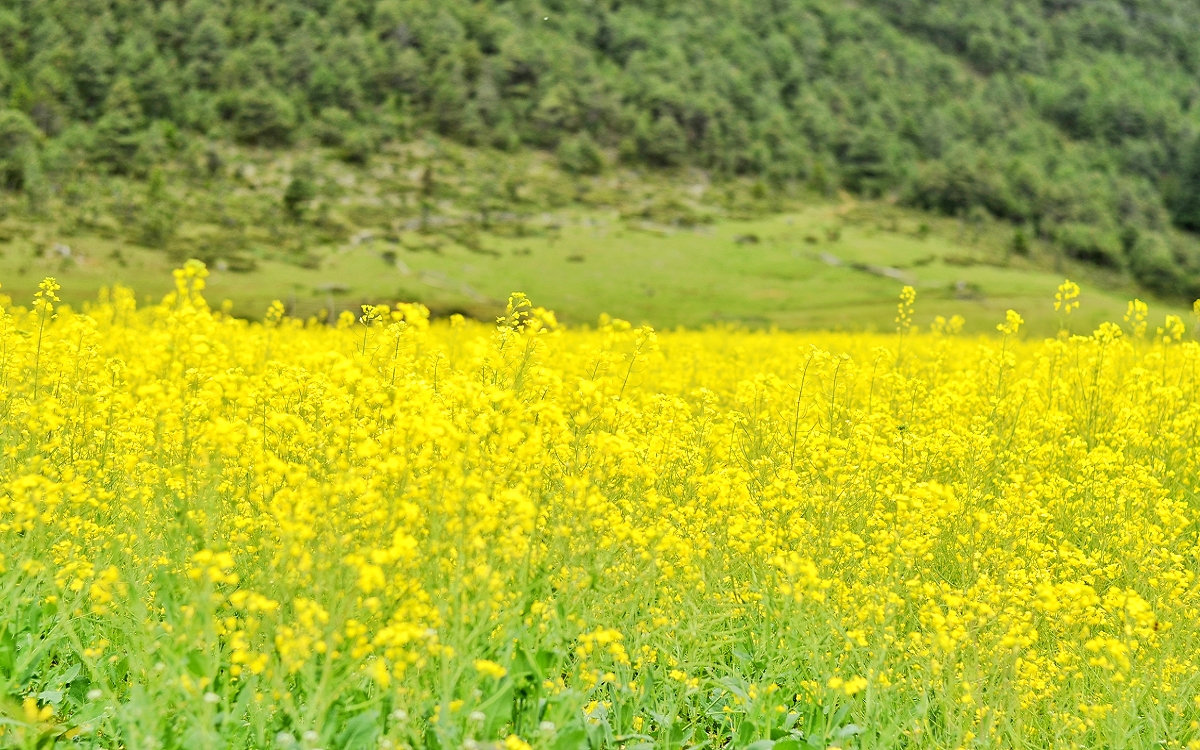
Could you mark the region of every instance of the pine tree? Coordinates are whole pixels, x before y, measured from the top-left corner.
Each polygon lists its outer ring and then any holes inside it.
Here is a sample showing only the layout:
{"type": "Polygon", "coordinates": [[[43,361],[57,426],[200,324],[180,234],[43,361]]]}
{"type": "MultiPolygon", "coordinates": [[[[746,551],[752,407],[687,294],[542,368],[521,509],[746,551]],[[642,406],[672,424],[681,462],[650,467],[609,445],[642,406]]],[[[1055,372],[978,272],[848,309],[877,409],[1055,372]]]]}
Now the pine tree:
{"type": "Polygon", "coordinates": [[[144,115],[130,80],[124,76],[114,82],[105,101],[104,114],[96,124],[93,157],[95,161],[106,166],[115,173],[124,174],[130,171],[141,142],[142,131],[144,126],[144,115]]]}
{"type": "Polygon", "coordinates": [[[316,187],[314,181],[315,174],[312,165],[307,162],[297,166],[285,191],[283,198],[284,207],[289,217],[294,221],[298,221],[302,218],[307,205],[316,195],[316,187]]]}
{"type": "Polygon", "coordinates": [[[0,188],[19,190],[24,187],[27,161],[36,158],[36,145],[41,135],[31,120],[24,113],[11,109],[0,109],[0,188]]]}
{"type": "Polygon", "coordinates": [[[1176,186],[1172,212],[1175,223],[1182,228],[1194,231],[1200,231],[1200,137],[1196,137],[1184,158],[1176,186]]]}
{"type": "Polygon", "coordinates": [[[102,33],[96,31],[90,35],[75,56],[74,79],[77,92],[87,116],[92,117],[106,110],[102,105],[106,100],[114,65],[110,48],[102,33]]]}

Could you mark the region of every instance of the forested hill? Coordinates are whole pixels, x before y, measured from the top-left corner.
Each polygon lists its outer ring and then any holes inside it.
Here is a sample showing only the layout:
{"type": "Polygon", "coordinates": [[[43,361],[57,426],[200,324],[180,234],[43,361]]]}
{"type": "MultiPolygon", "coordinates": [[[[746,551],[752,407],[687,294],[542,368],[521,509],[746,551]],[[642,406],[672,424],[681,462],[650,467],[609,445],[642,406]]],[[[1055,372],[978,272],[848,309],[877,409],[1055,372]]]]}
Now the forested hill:
{"type": "Polygon", "coordinates": [[[1167,227],[1200,230],[1200,5],[1191,0],[860,0],[515,0],[507,3],[446,0],[0,0],[0,172],[9,190],[56,191],[82,170],[139,175],[187,150],[201,136],[270,147],[315,143],[339,148],[347,159],[364,160],[385,141],[432,131],[480,147],[557,149],[564,167],[585,173],[603,168],[607,155],[651,167],[698,166],[722,175],[760,175],[766,184],[891,195],[913,205],[948,213],[989,212],[1058,242],[1069,255],[1126,269],[1162,293],[1191,293],[1200,265],[1167,227]]]}

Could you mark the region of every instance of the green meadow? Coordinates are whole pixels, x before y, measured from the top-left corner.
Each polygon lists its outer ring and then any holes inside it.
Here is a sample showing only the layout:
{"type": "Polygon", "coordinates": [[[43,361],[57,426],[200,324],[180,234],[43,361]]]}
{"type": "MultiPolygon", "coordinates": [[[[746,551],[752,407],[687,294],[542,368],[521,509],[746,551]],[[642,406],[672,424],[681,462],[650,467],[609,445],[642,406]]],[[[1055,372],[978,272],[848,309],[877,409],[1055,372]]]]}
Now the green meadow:
{"type": "MultiPolygon", "coordinates": [[[[219,259],[210,263],[209,295],[215,301],[229,300],[233,314],[256,319],[277,298],[297,317],[336,315],[368,302],[421,301],[437,315],[461,314],[486,320],[500,312],[509,292],[522,291],[572,324],[593,324],[601,313],[667,328],[729,324],[755,328],[862,330],[890,330],[894,325],[896,297],[902,285],[912,285],[918,291],[917,324],[928,326],[935,315],[964,317],[966,331],[990,331],[1009,307],[1021,313],[1036,336],[1059,328],[1051,303],[1056,286],[1067,276],[1084,286],[1084,304],[1073,324],[1079,330],[1122,317],[1128,299],[1148,296],[1114,273],[1062,258],[1049,247],[1035,245],[1025,257],[1010,251],[1004,226],[979,227],[886,205],[817,202],[749,220],[723,219],[689,228],[623,218],[616,210],[550,210],[523,218],[517,229],[508,224],[473,233],[467,246],[451,232],[407,229],[392,233],[358,228],[343,242],[315,247],[309,267],[271,257],[256,260],[249,271],[219,259]]],[[[168,290],[169,269],[178,261],[163,252],[89,234],[59,237],[49,225],[36,225],[24,236],[10,237],[0,248],[1,290],[19,303],[29,300],[42,277],[53,274],[64,283],[67,302],[78,305],[112,283],[132,287],[142,300],[155,300],[168,290]]],[[[1149,299],[1154,315],[1187,312],[1179,302],[1149,299]]]]}

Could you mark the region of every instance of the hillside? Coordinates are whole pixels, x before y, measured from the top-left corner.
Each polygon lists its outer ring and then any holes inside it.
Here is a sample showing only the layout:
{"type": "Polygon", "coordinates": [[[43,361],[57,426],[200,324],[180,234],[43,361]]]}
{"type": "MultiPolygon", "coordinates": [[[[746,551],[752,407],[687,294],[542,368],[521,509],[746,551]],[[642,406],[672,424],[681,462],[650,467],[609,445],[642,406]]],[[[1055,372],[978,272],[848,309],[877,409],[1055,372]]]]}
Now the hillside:
{"type": "MultiPolygon", "coordinates": [[[[750,193],[759,213],[801,195],[834,197],[838,191],[948,215],[973,226],[1008,221],[1008,242],[1019,255],[1035,241],[1053,249],[1055,266],[1077,260],[1169,299],[1200,297],[1200,246],[1190,232],[1200,229],[1200,58],[1189,31],[1200,27],[1200,8],[1183,0],[1011,2],[1003,6],[947,0],[834,3],[811,0],[669,2],[405,2],[401,0],[212,2],[5,0],[0,18],[0,160],[6,213],[18,220],[99,232],[170,253],[242,256],[261,245],[287,246],[301,266],[328,227],[318,171],[297,155],[321,152],[366,170],[402,145],[433,136],[493,155],[467,191],[451,194],[445,171],[416,160],[387,221],[427,221],[447,199],[468,207],[480,222],[578,201],[586,177],[647,169],[679,188],[699,169],[718,192],[750,193]],[[224,188],[231,179],[250,191],[262,178],[235,170],[228,156],[235,144],[288,165],[274,203],[241,207],[224,188]],[[568,189],[535,195],[508,178],[531,150],[554,153],[568,189]],[[199,239],[186,233],[197,223],[218,227],[199,239]]],[[[628,197],[615,191],[606,204],[628,213],[628,197]]],[[[735,199],[708,201],[736,219],[735,199]]],[[[667,223],[696,219],[666,206],[667,223]]]]}
{"type": "Polygon", "coordinates": [[[896,295],[906,283],[919,292],[915,323],[926,329],[937,316],[965,318],[965,331],[991,331],[1009,307],[1023,314],[1034,337],[1059,330],[1050,302],[1064,275],[1084,286],[1083,308],[1072,318],[1076,331],[1090,331],[1103,320],[1119,320],[1134,295],[1150,300],[1155,321],[1168,312],[1188,319],[1187,306],[1140,291],[1126,273],[1065,257],[1054,243],[1030,237],[1017,253],[1011,225],[984,217],[944,218],[881,200],[771,193],[750,179],[712,183],[699,169],[663,174],[613,166],[597,177],[566,174],[539,152],[506,154],[425,139],[409,144],[388,144],[365,165],[343,163],[330,150],[278,151],[213,146],[222,167],[197,183],[183,169],[161,170],[146,184],[127,177],[91,178],[76,205],[61,202],[43,217],[25,216],[10,201],[8,217],[0,221],[0,291],[26,304],[46,274],[62,282],[64,300],[77,307],[114,282],[133,288],[147,302],[171,289],[170,270],[190,257],[207,262],[209,296],[238,316],[257,318],[278,298],[293,317],[336,316],[368,302],[422,301],[439,317],[455,313],[494,320],[511,290],[522,290],[570,324],[594,324],[601,312],[663,328],[729,323],[757,328],[894,329],[896,295]],[[299,183],[308,200],[287,206],[299,183]]]}

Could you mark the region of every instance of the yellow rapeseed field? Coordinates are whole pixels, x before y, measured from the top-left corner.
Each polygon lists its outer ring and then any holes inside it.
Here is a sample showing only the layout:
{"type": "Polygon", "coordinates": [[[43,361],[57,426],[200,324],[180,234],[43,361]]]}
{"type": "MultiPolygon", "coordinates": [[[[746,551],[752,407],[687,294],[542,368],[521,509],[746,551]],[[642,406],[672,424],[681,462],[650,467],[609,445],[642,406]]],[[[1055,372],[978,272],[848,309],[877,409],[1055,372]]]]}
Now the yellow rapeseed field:
{"type": "Polygon", "coordinates": [[[59,307],[51,279],[28,309],[4,302],[0,338],[0,747],[584,750],[602,748],[1200,748],[1200,347],[1179,317],[1158,322],[1135,300],[1126,320],[1070,334],[1079,288],[1065,282],[1054,301],[1064,332],[1051,340],[1025,340],[1011,310],[991,337],[960,337],[957,319],[914,328],[915,293],[904,290],[893,334],[813,334],[718,329],[661,333],[615,320],[570,330],[517,294],[496,326],[455,319],[431,323],[422,306],[370,307],[331,324],[288,319],[277,303],[259,325],[234,318],[203,301],[204,266],[189,262],[162,304],[138,310],[131,291],[116,288],[79,312],[59,307]]]}

